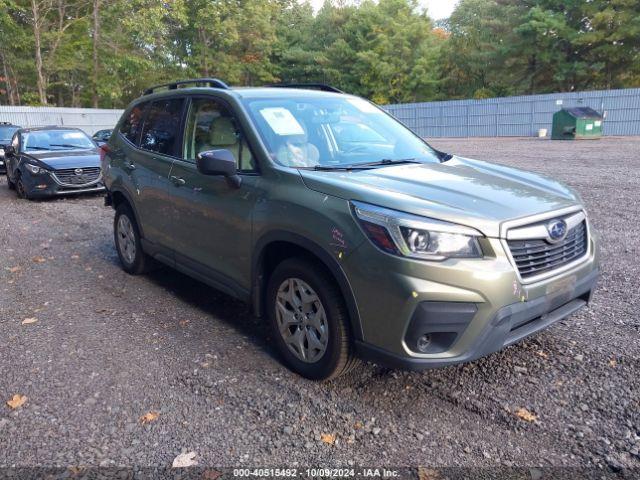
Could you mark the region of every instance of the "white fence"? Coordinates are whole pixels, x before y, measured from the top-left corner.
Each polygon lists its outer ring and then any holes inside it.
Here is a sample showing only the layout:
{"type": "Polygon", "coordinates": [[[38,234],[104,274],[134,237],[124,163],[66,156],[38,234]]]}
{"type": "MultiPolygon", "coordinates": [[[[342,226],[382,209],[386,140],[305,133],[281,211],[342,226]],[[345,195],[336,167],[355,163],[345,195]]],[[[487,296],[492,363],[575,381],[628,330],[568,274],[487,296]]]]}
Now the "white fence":
{"type": "Polygon", "coordinates": [[[76,108],[9,106],[0,106],[0,122],[9,122],[24,127],[47,126],[53,125],[80,128],[90,135],[99,130],[113,128],[122,114],[124,110],[76,108]]]}
{"type": "Polygon", "coordinates": [[[614,90],[572,92],[484,99],[478,100],[471,99],[450,101],[389,105],[383,107],[422,137],[492,137],[515,136],[535,136],[539,129],[547,129],[550,136],[553,114],[562,108],[577,107],[590,107],[604,115],[603,134],[613,136],[631,136],[640,135],[640,88],[614,90]]]}

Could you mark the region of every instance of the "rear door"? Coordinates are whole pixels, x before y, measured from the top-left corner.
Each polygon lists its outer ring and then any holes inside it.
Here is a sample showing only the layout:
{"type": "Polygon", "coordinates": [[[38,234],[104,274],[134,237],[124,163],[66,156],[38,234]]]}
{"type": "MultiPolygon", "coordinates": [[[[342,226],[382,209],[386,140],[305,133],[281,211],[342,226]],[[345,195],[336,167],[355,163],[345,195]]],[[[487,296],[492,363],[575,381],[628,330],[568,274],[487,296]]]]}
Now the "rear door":
{"type": "Polygon", "coordinates": [[[248,290],[250,285],[251,243],[251,219],[254,206],[260,190],[260,179],[252,153],[232,109],[221,100],[211,96],[191,98],[186,117],[183,152],[182,157],[174,161],[170,176],[171,182],[169,188],[172,206],[172,243],[177,263],[218,283],[218,289],[229,285],[248,290]],[[215,149],[226,149],[232,152],[237,162],[242,182],[239,188],[232,187],[223,176],[207,176],[199,173],[196,167],[196,157],[199,152],[215,149]]]}
{"type": "Polygon", "coordinates": [[[139,140],[139,145],[128,153],[122,168],[128,171],[134,191],[137,212],[145,239],[158,245],[168,247],[171,243],[169,204],[169,175],[172,163],[180,151],[182,142],[181,128],[183,111],[185,100],[183,96],[179,98],[163,98],[151,102],[145,110],[139,140]]]}

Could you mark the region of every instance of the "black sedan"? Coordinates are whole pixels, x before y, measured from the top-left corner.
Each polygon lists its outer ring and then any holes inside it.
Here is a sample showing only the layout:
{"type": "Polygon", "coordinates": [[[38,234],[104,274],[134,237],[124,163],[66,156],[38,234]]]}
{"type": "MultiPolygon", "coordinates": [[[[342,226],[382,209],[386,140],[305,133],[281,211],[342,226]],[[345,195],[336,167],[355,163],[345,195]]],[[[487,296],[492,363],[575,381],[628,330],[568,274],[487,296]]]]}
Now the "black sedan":
{"type": "Polygon", "coordinates": [[[79,193],[104,191],[100,166],[100,157],[97,145],[80,129],[57,127],[23,128],[15,132],[10,146],[5,149],[8,182],[9,188],[16,190],[19,197],[28,199],[79,193]]]}
{"type": "Polygon", "coordinates": [[[106,143],[109,139],[113,131],[112,129],[105,129],[97,131],[93,134],[92,139],[99,145],[106,143]]]}
{"type": "Polygon", "coordinates": [[[0,122],[0,173],[6,173],[5,156],[5,148],[10,144],[13,135],[20,127],[7,122],[0,122]]]}

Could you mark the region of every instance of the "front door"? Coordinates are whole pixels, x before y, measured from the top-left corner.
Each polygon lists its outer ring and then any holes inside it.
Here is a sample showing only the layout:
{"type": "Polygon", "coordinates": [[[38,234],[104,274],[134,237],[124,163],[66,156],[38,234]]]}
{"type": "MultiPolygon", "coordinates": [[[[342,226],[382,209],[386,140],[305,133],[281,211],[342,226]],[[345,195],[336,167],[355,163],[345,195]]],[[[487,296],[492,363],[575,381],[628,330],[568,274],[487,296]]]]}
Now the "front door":
{"type": "Polygon", "coordinates": [[[202,274],[220,285],[232,285],[248,292],[251,282],[251,255],[252,213],[260,187],[260,177],[257,173],[251,151],[230,108],[212,97],[196,97],[190,101],[186,120],[182,158],[174,161],[170,174],[169,194],[172,206],[172,246],[176,253],[176,263],[202,274]],[[235,188],[222,176],[206,176],[197,171],[195,160],[198,153],[215,149],[226,149],[232,152],[238,163],[238,172],[242,178],[241,187],[235,188]]]}

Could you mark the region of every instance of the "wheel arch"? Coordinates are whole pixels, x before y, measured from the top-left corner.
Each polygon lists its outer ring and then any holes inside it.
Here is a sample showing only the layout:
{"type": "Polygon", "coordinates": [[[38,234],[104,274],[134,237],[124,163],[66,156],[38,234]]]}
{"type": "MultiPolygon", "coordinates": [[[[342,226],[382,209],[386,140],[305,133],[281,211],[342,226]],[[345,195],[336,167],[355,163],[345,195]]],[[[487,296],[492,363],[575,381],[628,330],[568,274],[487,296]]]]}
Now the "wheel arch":
{"type": "Polygon", "coordinates": [[[142,225],[137,210],[130,194],[124,189],[117,188],[109,191],[109,193],[114,210],[118,208],[122,203],[126,203],[131,209],[135,217],[136,222],[142,238],[145,237],[142,225]]]}
{"type": "Polygon", "coordinates": [[[362,340],[363,336],[360,315],[352,288],[342,267],[332,255],[319,245],[305,237],[288,231],[273,231],[263,235],[256,244],[252,261],[252,305],[254,313],[258,316],[264,316],[265,291],[269,276],[269,271],[286,258],[301,256],[317,261],[324,266],[337,282],[346,304],[349,316],[351,331],[355,340],[362,340]]]}

